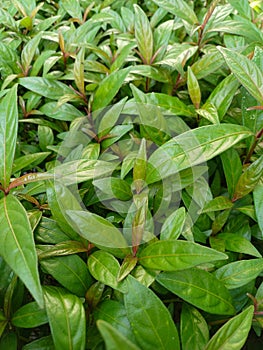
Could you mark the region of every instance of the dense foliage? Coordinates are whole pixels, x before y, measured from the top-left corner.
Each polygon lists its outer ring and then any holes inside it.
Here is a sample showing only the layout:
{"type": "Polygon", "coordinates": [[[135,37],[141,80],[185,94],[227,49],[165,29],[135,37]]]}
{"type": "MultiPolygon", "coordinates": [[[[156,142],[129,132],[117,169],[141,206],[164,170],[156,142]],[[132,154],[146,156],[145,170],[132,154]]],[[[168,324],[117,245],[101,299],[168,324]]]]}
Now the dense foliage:
{"type": "Polygon", "coordinates": [[[147,1],[125,0],[46,0],[2,0],[0,6],[0,234],[0,349],[49,350],[115,349],[216,350],[261,349],[263,320],[263,157],[262,146],[263,124],[263,7],[261,1],[235,0],[159,0],[147,1]]]}

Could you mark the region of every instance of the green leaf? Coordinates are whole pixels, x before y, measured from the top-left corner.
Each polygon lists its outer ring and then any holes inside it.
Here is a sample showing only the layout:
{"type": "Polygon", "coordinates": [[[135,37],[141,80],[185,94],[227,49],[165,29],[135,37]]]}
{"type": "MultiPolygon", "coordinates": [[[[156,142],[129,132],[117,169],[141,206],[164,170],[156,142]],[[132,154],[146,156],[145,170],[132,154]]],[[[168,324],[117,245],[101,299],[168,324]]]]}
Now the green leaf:
{"type": "Polygon", "coordinates": [[[179,237],[182,232],[185,223],[186,215],[185,209],[186,208],[182,207],[172,213],[165,221],[162,226],[160,235],[160,239],[163,240],[175,240],[179,237]]]}
{"type": "Polygon", "coordinates": [[[224,242],[225,247],[227,250],[239,253],[248,254],[256,257],[261,258],[262,256],[252,243],[245,238],[241,236],[234,233],[222,233],[215,236],[219,239],[223,240],[224,242]]]}
{"type": "Polygon", "coordinates": [[[237,183],[234,194],[233,199],[236,200],[243,197],[252,191],[253,191],[259,182],[262,176],[263,172],[263,155],[260,157],[249,166],[245,169],[244,173],[242,174],[241,175],[237,183]]]}
{"type": "Polygon", "coordinates": [[[0,170],[0,181],[2,185],[6,190],[9,184],[12,171],[12,166],[15,152],[17,135],[18,125],[17,95],[17,84],[12,88],[7,93],[2,99],[0,103],[0,149],[1,155],[0,170]]]}
{"type": "Polygon", "coordinates": [[[72,293],[80,297],[84,297],[86,293],[92,282],[92,279],[88,271],[87,267],[85,263],[79,256],[75,255],[68,256],[64,256],[56,257],[45,259],[41,259],[40,262],[41,266],[45,272],[54,277],[62,286],[66,288],[72,293]]]}
{"type": "Polygon", "coordinates": [[[193,10],[185,1],[181,0],[153,0],[156,4],[162,8],[163,8],[169,12],[193,25],[198,23],[198,20],[194,11],[193,10]]]}
{"type": "Polygon", "coordinates": [[[32,165],[31,169],[32,168],[37,165],[41,163],[46,157],[50,155],[50,152],[41,152],[37,153],[34,153],[25,155],[15,159],[13,163],[12,173],[15,173],[21,170],[22,169],[27,168],[31,165],[32,165]]]}
{"type": "Polygon", "coordinates": [[[81,301],[78,297],[67,292],[62,288],[50,286],[45,286],[44,291],[45,304],[54,343],[56,349],[75,349],[84,350],[86,343],[86,330],[85,311],[81,301]]]}
{"type": "Polygon", "coordinates": [[[53,144],[54,142],[54,135],[52,130],[50,127],[39,125],[38,128],[38,137],[40,149],[44,152],[48,150],[47,149],[48,146],[53,144]]]}
{"type": "Polygon", "coordinates": [[[208,53],[206,54],[194,63],[191,67],[194,74],[198,80],[199,80],[213,73],[218,70],[223,65],[224,61],[223,57],[221,56],[219,52],[215,51],[215,52],[208,53]]]}
{"type": "Polygon", "coordinates": [[[256,215],[259,227],[261,231],[262,233],[263,231],[263,200],[262,202],[263,194],[263,186],[260,182],[255,188],[253,192],[254,203],[256,215]]]}
{"type": "Polygon", "coordinates": [[[154,152],[149,159],[149,163],[153,165],[153,170],[147,173],[146,180],[148,184],[175,174],[181,170],[189,168],[207,161],[231,147],[243,139],[251,136],[251,132],[246,128],[238,125],[230,124],[224,124],[220,125],[212,125],[200,127],[183,133],[168,141],[154,152]]]}
{"type": "Polygon", "coordinates": [[[94,317],[95,321],[99,320],[103,320],[110,323],[115,329],[128,339],[134,343],[135,339],[134,335],[132,331],[130,323],[127,317],[127,313],[123,303],[112,300],[104,300],[98,305],[94,311],[94,317]]]}
{"type": "Polygon", "coordinates": [[[93,185],[103,192],[107,194],[111,198],[116,198],[122,201],[127,201],[131,199],[132,198],[132,194],[130,186],[125,180],[113,177],[106,177],[106,178],[95,180],[93,181],[93,185]]]}
{"type": "Polygon", "coordinates": [[[117,281],[119,282],[123,280],[135,267],[137,263],[138,259],[136,256],[128,255],[128,257],[127,255],[123,261],[118,274],[117,281]]]}
{"type": "Polygon", "coordinates": [[[140,350],[139,348],[124,336],[109,323],[102,320],[98,320],[97,322],[97,326],[105,342],[107,350],[125,349],[130,350],[140,350]]]}
{"type": "Polygon", "coordinates": [[[182,313],[181,311],[180,329],[182,346],[182,350],[203,350],[205,346],[209,340],[209,331],[208,326],[205,320],[199,311],[193,307],[183,302],[182,313]]]}
{"type": "Polygon", "coordinates": [[[71,89],[65,84],[59,81],[49,79],[41,77],[24,77],[19,79],[19,84],[27,89],[47,98],[54,100],[58,100],[65,95],[70,94],[70,95],[74,95],[74,93],[72,89],[71,89]]]}
{"type": "Polygon", "coordinates": [[[230,315],[235,314],[235,309],[232,304],[232,300],[229,292],[224,285],[224,284],[207,271],[195,268],[173,272],[164,272],[158,275],[156,279],[159,283],[170,291],[189,303],[209,313],[223,315],[230,315]]]}
{"type": "Polygon", "coordinates": [[[135,29],[135,36],[137,43],[139,51],[142,57],[145,64],[151,64],[151,60],[153,55],[153,35],[151,27],[148,19],[145,13],[138,5],[134,5],[135,17],[135,21],[134,25],[135,29]]]}
{"type": "Polygon", "coordinates": [[[80,21],[82,21],[82,13],[80,4],[78,0],[62,0],[61,2],[62,6],[64,9],[72,18],[77,19],[80,21]]]}
{"type": "Polygon", "coordinates": [[[228,209],[230,209],[233,207],[233,203],[227,198],[223,196],[220,196],[213,199],[206,204],[202,210],[202,213],[205,213],[217,211],[228,209]]]}
{"type": "Polygon", "coordinates": [[[38,33],[35,37],[28,41],[28,42],[24,47],[21,54],[21,64],[23,69],[23,73],[26,75],[28,75],[29,70],[31,66],[31,64],[37,49],[42,36],[42,33],[38,33]]]}
{"type": "Polygon", "coordinates": [[[109,74],[106,78],[103,79],[95,93],[92,106],[92,110],[95,111],[103,108],[107,106],[113,99],[123,84],[124,81],[129,72],[130,68],[124,68],[126,69],[119,70],[109,74]]]}
{"type": "Polygon", "coordinates": [[[229,49],[218,47],[218,49],[223,56],[226,62],[230,69],[239,81],[249,92],[259,103],[263,104],[263,74],[254,62],[253,62],[243,55],[237,52],[233,52],[229,49]]]}
{"type": "Polygon", "coordinates": [[[241,350],[246,341],[249,332],[251,327],[253,315],[254,307],[250,305],[248,308],[238,315],[229,320],[226,324],[222,326],[210,340],[205,349],[206,350],[241,350]]]}
{"type": "Polygon", "coordinates": [[[218,113],[219,119],[220,120],[222,120],[229,108],[236,92],[239,86],[239,83],[233,74],[231,74],[221,81],[212,92],[206,102],[207,103],[212,103],[215,107],[218,113]]]}
{"type": "Polygon", "coordinates": [[[145,248],[141,250],[138,256],[139,260],[138,261],[143,267],[152,269],[168,271],[175,271],[182,270],[205,263],[211,262],[219,260],[224,260],[228,258],[227,255],[207,247],[202,246],[196,243],[188,241],[170,240],[164,241],[158,241],[150,244],[145,248]]]}
{"type": "Polygon", "coordinates": [[[233,262],[223,266],[215,271],[216,278],[220,280],[228,289],[232,289],[240,287],[248,283],[256,278],[263,270],[263,261],[262,257],[257,259],[249,260],[242,260],[233,262]]]}
{"type": "Polygon", "coordinates": [[[31,328],[38,327],[41,325],[48,323],[48,320],[46,312],[44,309],[40,309],[37,303],[35,302],[31,302],[29,303],[24,305],[15,312],[11,320],[12,324],[16,327],[25,328],[31,328]]]}
{"type": "Polygon", "coordinates": [[[88,259],[88,264],[89,270],[93,277],[97,280],[104,284],[108,285],[117,290],[123,293],[127,293],[127,288],[126,281],[118,282],[118,277],[120,266],[117,259],[112,255],[107,252],[101,251],[97,251],[90,255],[88,259]]]}
{"type": "Polygon", "coordinates": [[[120,231],[112,224],[108,221],[100,216],[90,212],[86,211],[82,211],[68,210],[67,212],[72,222],[73,227],[74,227],[78,230],[79,234],[92,243],[97,246],[104,250],[113,250],[117,256],[124,257],[130,253],[127,243],[120,231]],[[89,230],[86,228],[89,227],[89,230]]]}
{"type": "Polygon", "coordinates": [[[241,15],[248,19],[251,19],[251,8],[249,2],[248,2],[244,0],[240,1],[241,0],[228,0],[228,1],[239,13],[241,15]]]}
{"type": "MultiPolygon", "coordinates": [[[[81,48],[76,57],[76,59],[74,65],[74,77],[76,85],[80,93],[84,96],[85,96],[85,91],[84,72],[84,66],[85,52],[85,48],[81,48]]],[[[66,0],[68,2],[72,2],[67,0],[66,0]]]]}
{"type": "Polygon", "coordinates": [[[188,66],[187,75],[187,81],[188,91],[192,102],[197,110],[200,106],[201,98],[201,92],[198,81],[192,70],[190,66],[188,66]]]}
{"type": "Polygon", "coordinates": [[[136,340],[141,348],[145,350],[159,349],[168,350],[180,349],[179,339],[177,330],[169,312],[160,299],[149,289],[132,277],[128,276],[127,281],[128,289],[128,293],[124,294],[124,303],[127,311],[127,315],[134,333],[136,340]]]}
{"type": "Polygon", "coordinates": [[[227,186],[230,198],[233,198],[234,192],[238,181],[242,173],[242,165],[238,152],[233,148],[231,148],[224,152],[220,155],[227,184],[227,186]]]}
{"type": "Polygon", "coordinates": [[[44,336],[46,337],[39,338],[27,344],[23,347],[23,350],[55,350],[54,344],[51,336],[44,336]]]}
{"type": "Polygon", "coordinates": [[[18,343],[17,334],[13,332],[8,332],[3,335],[0,340],[0,350],[7,350],[5,349],[12,350],[17,350],[18,343]]]}
{"type": "Polygon", "coordinates": [[[210,102],[206,102],[202,107],[202,108],[196,110],[196,111],[199,115],[203,117],[209,121],[213,124],[219,124],[219,118],[216,107],[211,103],[210,102]]]}
{"type": "Polygon", "coordinates": [[[72,105],[65,103],[61,105],[60,104],[59,108],[57,102],[49,102],[39,107],[39,111],[51,118],[59,120],[68,121],[72,121],[77,118],[79,117],[83,117],[83,116],[82,112],[72,105]]]}
{"type": "Polygon", "coordinates": [[[8,264],[24,283],[41,308],[43,305],[43,297],[39,279],[37,260],[37,256],[34,243],[33,233],[25,210],[21,203],[11,194],[1,199],[0,204],[0,220],[2,244],[0,246],[0,254],[8,264]]]}

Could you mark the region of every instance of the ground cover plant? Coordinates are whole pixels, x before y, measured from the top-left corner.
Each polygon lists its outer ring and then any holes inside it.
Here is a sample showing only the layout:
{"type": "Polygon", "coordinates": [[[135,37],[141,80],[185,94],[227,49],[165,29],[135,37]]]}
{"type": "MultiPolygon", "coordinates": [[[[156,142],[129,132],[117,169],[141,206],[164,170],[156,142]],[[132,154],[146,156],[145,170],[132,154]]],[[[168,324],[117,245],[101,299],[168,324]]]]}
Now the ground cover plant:
{"type": "Polygon", "coordinates": [[[125,0],[63,0],[57,1],[3,0],[0,5],[0,244],[0,349],[49,350],[115,349],[215,350],[262,349],[263,283],[263,157],[262,146],[263,124],[263,35],[262,31],[263,7],[261,1],[236,0],[218,1],[159,0],[147,1],[125,0]]]}

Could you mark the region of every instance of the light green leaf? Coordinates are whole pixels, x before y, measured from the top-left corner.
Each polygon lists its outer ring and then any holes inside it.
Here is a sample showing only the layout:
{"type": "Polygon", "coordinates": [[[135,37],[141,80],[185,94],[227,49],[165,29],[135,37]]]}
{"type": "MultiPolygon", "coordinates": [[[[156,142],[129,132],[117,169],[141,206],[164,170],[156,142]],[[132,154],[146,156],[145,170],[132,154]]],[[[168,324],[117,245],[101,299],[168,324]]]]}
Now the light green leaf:
{"type": "Polygon", "coordinates": [[[127,281],[128,289],[128,293],[124,294],[124,303],[127,311],[127,315],[134,333],[136,340],[141,348],[145,350],[150,350],[154,349],[171,350],[180,349],[179,339],[177,330],[169,312],[160,299],[149,289],[132,277],[128,276],[127,281]]]}
{"type": "Polygon", "coordinates": [[[39,338],[27,344],[23,347],[23,350],[55,350],[54,344],[51,336],[44,336],[46,337],[39,338]]]}
{"type": "Polygon", "coordinates": [[[185,223],[186,215],[185,209],[186,208],[182,207],[172,213],[165,221],[162,226],[160,235],[160,239],[163,240],[167,240],[171,239],[174,240],[178,238],[182,232],[185,223]]]}
{"type": "Polygon", "coordinates": [[[215,52],[208,53],[203,56],[198,60],[191,66],[193,72],[197,79],[199,80],[215,72],[216,71],[223,65],[224,61],[223,57],[221,56],[219,52],[215,51],[215,52]]]}
{"type": "Polygon", "coordinates": [[[72,121],[77,118],[79,117],[83,117],[83,116],[82,112],[72,105],[65,103],[61,105],[60,104],[59,108],[57,102],[48,102],[40,107],[39,111],[43,113],[45,115],[51,118],[59,120],[68,121],[72,121]]]}
{"type": "Polygon", "coordinates": [[[17,84],[12,88],[7,93],[2,99],[0,103],[0,153],[1,157],[0,168],[0,181],[2,185],[6,190],[9,184],[12,171],[12,166],[15,152],[17,136],[18,124],[17,96],[17,84]]]}
{"type": "Polygon", "coordinates": [[[42,36],[42,33],[38,33],[37,35],[30,40],[28,42],[24,47],[21,54],[21,64],[23,69],[23,73],[28,74],[31,64],[37,49],[42,36]]]}
{"type": "Polygon", "coordinates": [[[43,297],[39,277],[37,262],[37,256],[34,243],[33,234],[25,209],[15,197],[11,194],[1,199],[0,204],[0,220],[2,244],[0,246],[0,254],[8,264],[24,283],[41,308],[43,305],[43,297]]]}
{"type": "Polygon", "coordinates": [[[33,153],[25,155],[15,159],[13,163],[12,173],[15,173],[21,170],[22,169],[29,167],[32,163],[32,168],[37,165],[41,163],[49,154],[50,156],[50,152],[40,152],[38,153],[33,153]]]}
{"type": "Polygon", "coordinates": [[[246,341],[249,332],[251,327],[253,315],[254,308],[255,307],[251,306],[238,315],[229,320],[226,324],[222,326],[210,340],[205,349],[206,350],[241,350],[246,341]]]}
{"type": "Polygon", "coordinates": [[[72,18],[77,19],[80,21],[82,21],[82,13],[81,9],[80,2],[79,0],[62,0],[61,2],[62,6],[64,9],[72,18]]]}
{"type": "Polygon", "coordinates": [[[38,327],[41,325],[48,323],[48,320],[45,309],[40,309],[37,303],[35,302],[31,302],[29,303],[24,305],[17,310],[12,317],[11,321],[12,323],[15,327],[26,328],[31,328],[38,327]]]}
{"type": "Polygon", "coordinates": [[[259,227],[260,227],[262,234],[263,232],[263,186],[260,182],[255,188],[253,192],[253,194],[255,209],[256,215],[259,227]]]}
{"type": "Polygon", "coordinates": [[[117,259],[112,255],[107,252],[101,251],[97,251],[89,256],[88,260],[88,264],[89,270],[91,274],[94,278],[102,283],[107,285],[123,293],[127,293],[127,286],[125,281],[118,282],[118,275],[120,270],[120,266],[117,259]]]}
{"type": "Polygon", "coordinates": [[[233,52],[232,50],[220,47],[217,48],[223,56],[226,62],[230,69],[239,81],[249,92],[259,103],[263,104],[263,74],[254,62],[250,60],[245,56],[237,52],[233,52]]]}
{"type": "Polygon", "coordinates": [[[95,111],[107,106],[113,99],[118,92],[124,81],[129,72],[130,68],[126,68],[116,71],[115,71],[107,76],[107,77],[103,79],[95,93],[92,106],[93,111],[95,111]]]}
{"type": "Polygon", "coordinates": [[[198,81],[192,70],[190,66],[188,66],[187,75],[187,82],[188,90],[191,100],[195,107],[195,108],[199,108],[200,107],[201,97],[201,92],[198,81]]]}
{"type": "MultiPolygon", "coordinates": [[[[76,57],[74,65],[74,77],[76,85],[80,93],[84,96],[85,96],[85,91],[84,72],[84,66],[85,52],[85,48],[81,48],[76,57]]],[[[66,1],[71,3],[73,1],[69,0],[71,1],[66,0],[66,1]]]]}
{"type": "Polygon", "coordinates": [[[97,322],[97,326],[104,340],[106,345],[106,349],[109,350],[123,349],[128,350],[140,350],[139,348],[112,326],[111,324],[102,320],[98,320],[97,322]]]}
{"type": "Polygon", "coordinates": [[[205,263],[220,260],[224,260],[228,258],[227,255],[207,247],[202,246],[196,243],[188,241],[170,240],[164,241],[158,241],[150,244],[140,251],[138,256],[140,264],[144,267],[152,269],[168,271],[175,271],[182,270],[205,263]]]}
{"type": "Polygon", "coordinates": [[[251,136],[251,132],[246,128],[238,125],[230,124],[224,124],[220,125],[212,125],[200,127],[192,130],[187,131],[175,137],[164,144],[151,155],[148,162],[153,165],[151,172],[147,173],[146,180],[148,184],[155,182],[175,174],[184,169],[190,168],[194,166],[205,162],[228,149],[243,139],[251,136]]]}
{"type": "Polygon", "coordinates": [[[173,272],[164,272],[157,276],[156,280],[163,286],[173,293],[177,295],[184,300],[197,307],[209,313],[223,315],[230,315],[235,314],[235,309],[232,303],[232,299],[229,292],[224,285],[224,284],[207,271],[195,268],[173,272]]]}
{"type": "Polygon", "coordinates": [[[248,1],[244,0],[228,0],[228,1],[239,13],[241,15],[250,20],[251,20],[251,10],[250,3],[248,1]]]}
{"type": "Polygon", "coordinates": [[[86,345],[86,324],[85,311],[81,301],[78,297],[67,292],[62,288],[50,286],[45,286],[44,291],[45,304],[54,343],[56,349],[71,350],[75,349],[84,350],[86,345]]]}
{"type": "Polygon", "coordinates": [[[243,197],[249,193],[254,190],[254,189],[257,185],[262,177],[263,173],[263,155],[260,157],[249,166],[248,166],[240,177],[237,183],[234,194],[233,199],[236,200],[243,197]]]}
{"type": "MultiPolygon", "coordinates": [[[[70,95],[74,95],[74,93],[72,89],[71,89],[65,84],[59,81],[55,80],[53,80],[41,77],[24,77],[19,79],[19,84],[31,91],[53,100],[58,100],[65,95],[69,94],[70,95]]],[[[74,96],[77,97],[77,95],[74,96]]]]}
{"type": "Polygon", "coordinates": [[[183,302],[182,313],[181,311],[180,329],[182,345],[182,350],[203,350],[205,346],[209,340],[209,331],[208,326],[205,320],[199,311],[193,307],[183,302]]]}
{"type": "Polygon", "coordinates": [[[233,207],[233,203],[227,198],[223,196],[220,196],[213,199],[206,204],[202,210],[202,213],[205,213],[217,211],[228,209],[230,209],[233,207]]]}
{"type": "Polygon", "coordinates": [[[252,243],[245,238],[237,234],[233,233],[222,233],[215,236],[219,239],[223,240],[224,242],[225,248],[230,251],[246,254],[248,254],[256,257],[261,258],[262,256],[252,243]]]}
{"type": "Polygon", "coordinates": [[[145,13],[138,5],[134,5],[135,17],[135,21],[134,25],[135,29],[135,36],[137,43],[139,51],[142,57],[145,64],[151,64],[151,60],[153,55],[153,35],[151,27],[148,19],[145,13]]]}
{"type": "Polygon", "coordinates": [[[202,107],[202,108],[196,110],[196,111],[199,115],[203,117],[209,121],[213,124],[219,124],[219,118],[218,113],[216,108],[212,103],[208,102],[206,102],[202,107]]]}
{"type": "Polygon", "coordinates": [[[181,0],[153,0],[156,4],[162,8],[163,8],[169,12],[193,25],[198,23],[198,20],[194,11],[193,10],[185,1],[181,0]]]}
{"type": "Polygon", "coordinates": [[[240,287],[248,283],[256,278],[263,270],[263,261],[262,257],[257,259],[249,260],[242,260],[233,262],[223,266],[214,272],[215,276],[229,289],[232,289],[240,287]]]}

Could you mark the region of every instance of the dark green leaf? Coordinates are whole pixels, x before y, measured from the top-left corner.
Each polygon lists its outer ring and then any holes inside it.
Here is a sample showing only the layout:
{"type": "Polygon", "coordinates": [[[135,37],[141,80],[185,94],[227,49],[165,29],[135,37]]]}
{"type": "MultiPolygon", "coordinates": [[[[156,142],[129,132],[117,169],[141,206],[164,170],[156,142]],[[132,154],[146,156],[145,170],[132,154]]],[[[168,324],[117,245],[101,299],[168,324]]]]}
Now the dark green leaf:
{"type": "Polygon", "coordinates": [[[230,198],[233,198],[234,192],[238,181],[242,173],[242,165],[238,152],[233,148],[231,148],[224,152],[220,155],[223,166],[225,178],[226,178],[227,186],[230,198]]]}
{"type": "Polygon", "coordinates": [[[48,320],[45,309],[40,309],[37,303],[36,302],[32,302],[27,304],[26,304],[17,310],[14,314],[11,320],[12,324],[16,327],[25,328],[30,328],[37,327],[46,323],[48,323],[48,320]]]}
{"type": "Polygon", "coordinates": [[[222,233],[218,235],[217,236],[218,239],[222,239],[224,242],[225,248],[230,251],[246,254],[261,258],[262,256],[252,243],[245,238],[237,234],[233,233],[222,233]]]}
{"type": "Polygon", "coordinates": [[[255,209],[256,215],[258,222],[258,224],[262,232],[263,232],[263,200],[262,202],[263,194],[263,186],[260,182],[255,188],[253,192],[254,201],[255,205],[255,209]]]}

